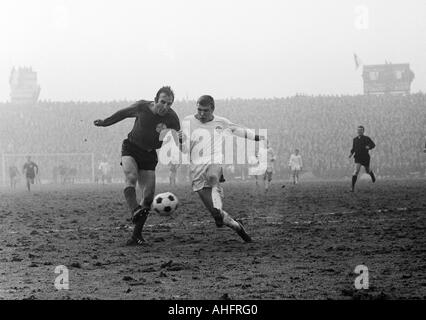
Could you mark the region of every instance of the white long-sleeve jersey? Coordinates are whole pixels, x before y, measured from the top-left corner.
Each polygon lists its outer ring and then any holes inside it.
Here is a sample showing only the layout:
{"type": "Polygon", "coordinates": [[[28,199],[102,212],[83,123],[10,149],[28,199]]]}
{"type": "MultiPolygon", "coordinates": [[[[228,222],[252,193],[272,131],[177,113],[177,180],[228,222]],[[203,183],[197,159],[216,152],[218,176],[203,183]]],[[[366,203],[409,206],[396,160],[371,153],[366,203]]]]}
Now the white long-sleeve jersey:
{"type": "Polygon", "coordinates": [[[182,126],[184,132],[189,128],[189,144],[190,162],[191,166],[213,164],[225,164],[227,153],[233,153],[232,148],[233,147],[232,143],[228,144],[225,142],[225,138],[235,136],[242,138],[254,139],[255,136],[253,130],[245,129],[238,125],[233,123],[226,118],[215,115],[214,116],[213,120],[203,123],[197,119],[193,114],[184,118],[182,126]]]}
{"type": "Polygon", "coordinates": [[[290,157],[289,161],[289,165],[293,171],[294,170],[296,169],[299,170],[303,167],[303,163],[302,158],[300,154],[298,155],[292,154],[290,157]]]}

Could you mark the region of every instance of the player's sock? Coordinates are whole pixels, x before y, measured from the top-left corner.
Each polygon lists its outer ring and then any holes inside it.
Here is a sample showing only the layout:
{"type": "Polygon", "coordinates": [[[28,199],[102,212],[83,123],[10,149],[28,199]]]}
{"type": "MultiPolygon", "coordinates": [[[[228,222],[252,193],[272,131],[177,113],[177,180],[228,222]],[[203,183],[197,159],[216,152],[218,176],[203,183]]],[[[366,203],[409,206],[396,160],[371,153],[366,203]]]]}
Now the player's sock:
{"type": "Polygon", "coordinates": [[[216,224],[218,226],[219,226],[218,222],[221,222],[218,220],[220,220],[224,221],[221,223],[229,227],[238,232],[241,230],[240,224],[233,219],[230,215],[223,210],[222,209],[223,204],[222,201],[222,195],[217,186],[213,186],[215,187],[212,187],[212,199],[213,205],[216,210],[218,210],[222,217],[222,218],[217,219],[215,216],[216,224]]]}
{"type": "Polygon", "coordinates": [[[144,208],[148,208],[146,209],[150,210],[152,205],[153,199],[150,199],[148,200],[144,198],[141,202],[141,206],[144,208]]]}
{"type": "Polygon", "coordinates": [[[144,222],[139,221],[137,222],[136,223],[133,231],[132,238],[138,238],[142,237],[142,232],[144,224],[144,222]]]}
{"type": "Polygon", "coordinates": [[[252,242],[252,240],[250,236],[247,233],[241,221],[235,221],[237,222],[239,226],[238,230],[236,230],[237,234],[246,242],[252,242]]]}
{"type": "Polygon", "coordinates": [[[376,179],[374,174],[373,171],[370,171],[369,174],[371,177],[373,183],[375,183],[376,179]]]}
{"type": "Polygon", "coordinates": [[[232,218],[228,213],[223,210],[222,211],[223,217],[223,221],[224,225],[225,225],[236,231],[238,231],[241,229],[239,223],[232,218]]]}
{"type": "Polygon", "coordinates": [[[223,219],[223,215],[221,210],[216,208],[213,208],[214,212],[213,211],[212,215],[215,221],[216,226],[219,228],[223,227],[224,224],[223,219]]]}
{"type": "Polygon", "coordinates": [[[352,178],[352,191],[354,189],[357,179],[357,175],[353,175],[352,178]]]}
{"type": "Polygon", "coordinates": [[[135,226],[133,232],[133,238],[137,238],[142,237],[142,231],[145,223],[149,214],[149,209],[147,208],[137,208],[136,211],[133,216],[133,220],[135,224],[135,226]]]}
{"type": "Polygon", "coordinates": [[[217,227],[222,227],[224,223],[223,219],[222,208],[222,198],[218,188],[216,187],[212,187],[212,200],[214,209],[214,213],[212,213],[214,219],[217,227]]]}
{"type": "Polygon", "coordinates": [[[124,190],[124,195],[127,203],[130,209],[130,210],[134,211],[133,210],[138,207],[138,203],[136,197],[136,192],[135,187],[131,186],[127,186],[124,190]]]}

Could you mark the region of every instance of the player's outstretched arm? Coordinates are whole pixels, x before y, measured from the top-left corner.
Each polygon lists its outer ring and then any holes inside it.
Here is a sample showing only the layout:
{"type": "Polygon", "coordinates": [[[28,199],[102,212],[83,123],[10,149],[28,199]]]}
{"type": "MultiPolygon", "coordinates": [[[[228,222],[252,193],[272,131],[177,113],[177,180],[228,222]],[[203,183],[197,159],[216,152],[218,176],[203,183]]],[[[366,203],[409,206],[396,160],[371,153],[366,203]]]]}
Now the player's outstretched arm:
{"type": "Polygon", "coordinates": [[[97,126],[104,127],[112,125],[127,118],[136,117],[137,115],[138,110],[139,106],[139,102],[137,102],[126,108],[124,108],[118,111],[109,117],[105,119],[99,119],[94,121],[94,125],[97,126]]]}
{"type": "Polygon", "coordinates": [[[242,126],[233,123],[229,125],[229,128],[233,134],[239,137],[243,138],[257,141],[266,140],[266,138],[265,137],[261,135],[257,135],[251,130],[242,126]]]}

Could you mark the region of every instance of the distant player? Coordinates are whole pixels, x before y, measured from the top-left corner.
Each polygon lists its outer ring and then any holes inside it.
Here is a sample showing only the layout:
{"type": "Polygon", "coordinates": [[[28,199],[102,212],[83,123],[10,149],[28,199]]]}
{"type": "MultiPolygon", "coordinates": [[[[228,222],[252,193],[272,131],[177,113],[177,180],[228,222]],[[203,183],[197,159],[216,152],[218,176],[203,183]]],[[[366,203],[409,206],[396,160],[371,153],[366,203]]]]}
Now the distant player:
{"type": "Polygon", "coordinates": [[[68,167],[62,162],[60,166],[59,167],[59,175],[61,184],[65,184],[67,180],[67,177],[68,167]]]}
{"type": "Polygon", "coordinates": [[[157,93],[154,101],[149,101],[141,100],[124,109],[120,110],[104,120],[95,120],[94,125],[104,127],[112,125],[127,118],[135,118],[134,125],[132,131],[128,134],[128,138],[123,141],[121,155],[121,163],[125,177],[126,186],[124,190],[124,195],[132,214],[132,221],[135,225],[132,237],[127,243],[127,245],[144,245],[145,241],[142,235],[143,226],[149,214],[155,191],[155,182],[156,180],[155,171],[158,161],[156,150],[160,148],[163,142],[160,138],[160,134],[165,130],[172,129],[179,131],[180,127],[179,119],[176,113],[171,108],[174,101],[174,94],[170,87],[162,87],[157,93]],[[137,202],[136,191],[136,185],[138,182],[142,193],[142,200],[140,204],[137,202]]]}
{"type": "Polygon", "coordinates": [[[258,141],[263,138],[230,122],[228,119],[214,115],[215,104],[212,96],[204,95],[199,98],[197,102],[197,114],[186,117],[184,121],[186,125],[189,124],[190,132],[189,143],[190,165],[193,191],[197,192],[204,205],[212,215],[215,221],[217,227],[227,226],[235,231],[246,242],[252,242],[251,238],[246,232],[241,222],[235,220],[222,208],[223,192],[219,179],[223,171],[222,166],[216,159],[223,159],[222,148],[222,141],[219,137],[223,137],[224,133],[228,133],[258,141]]]}
{"type": "Polygon", "coordinates": [[[260,161],[261,161],[259,153],[257,152],[256,154],[249,159],[248,175],[254,177],[257,192],[258,192],[260,185],[259,181],[263,179],[266,173],[265,169],[260,166],[260,161]]]}
{"type": "Polygon", "coordinates": [[[100,177],[102,184],[109,183],[111,179],[111,175],[110,177],[111,171],[111,167],[109,163],[105,158],[103,161],[101,161],[98,168],[100,173],[100,177]]]}
{"type": "MultiPolygon", "coordinates": [[[[270,146],[267,140],[266,153],[259,152],[253,157],[251,159],[248,172],[249,175],[254,176],[257,190],[260,186],[260,180],[263,180],[263,187],[264,193],[267,193],[271,185],[274,168],[275,154],[273,150],[270,146]],[[266,167],[261,165],[262,161],[266,163],[266,167]],[[262,156],[264,153],[267,159],[263,159],[262,156]]],[[[259,148],[265,148],[263,145],[259,148]]]]}
{"type": "Polygon", "coordinates": [[[268,139],[267,142],[267,166],[266,171],[263,178],[264,178],[264,183],[265,193],[267,193],[271,185],[273,173],[274,171],[274,165],[276,158],[275,153],[273,149],[270,145],[268,139]]]}
{"type": "Polygon", "coordinates": [[[299,154],[299,150],[297,149],[296,148],[294,154],[291,154],[289,161],[289,164],[288,164],[291,171],[293,182],[293,184],[298,184],[299,180],[299,174],[303,168],[303,163],[301,155],[299,154]]]}
{"type": "Polygon", "coordinates": [[[369,137],[364,135],[364,126],[359,126],[357,130],[358,136],[353,139],[353,145],[350,154],[349,158],[351,158],[354,154],[355,168],[352,178],[352,186],[351,191],[354,192],[355,186],[357,179],[361,166],[365,168],[366,173],[370,175],[373,183],[376,181],[375,175],[374,174],[370,167],[370,159],[369,150],[372,150],[376,146],[374,142],[369,137]]]}
{"type": "Polygon", "coordinates": [[[16,189],[16,185],[19,178],[20,173],[19,172],[18,167],[17,169],[16,165],[13,165],[9,167],[9,173],[10,183],[11,189],[16,189]]]}
{"type": "Polygon", "coordinates": [[[33,184],[34,184],[34,180],[36,176],[38,173],[38,166],[35,162],[31,161],[31,157],[29,156],[27,156],[27,161],[24,165],[23,167],[23,171],[26,177],[26,183],[28,191],[32,191],[29,189],[31,189],[30,185],[33,184]]]}
{"type": "Polygon", "coordinates": [[[176,182],[177,170],[179,166],[179,164],[171,162],[169,166],[169,182],[170,186],[176,186],[176,182]]]}

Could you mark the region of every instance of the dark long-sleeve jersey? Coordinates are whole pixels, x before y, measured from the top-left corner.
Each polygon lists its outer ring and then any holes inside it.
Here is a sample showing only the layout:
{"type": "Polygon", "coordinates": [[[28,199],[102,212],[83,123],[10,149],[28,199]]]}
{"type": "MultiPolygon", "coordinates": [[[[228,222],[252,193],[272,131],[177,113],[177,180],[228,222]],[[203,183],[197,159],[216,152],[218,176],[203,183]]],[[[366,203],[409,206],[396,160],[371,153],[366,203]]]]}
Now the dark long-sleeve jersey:
{"type": "Polygon", "coordinates": [[[23,167],[23,172],[28,176],[35,176],[33,175],[38,174],[38,168],[37,164],[32,161],[28,161],[30,162],[26,162],[23,167]]]}
{"type": "Polygon", "coordinates": [[[141,100],[132,105],[117,112],[110,117],[104,120],[104,126],[108,126],[127,118],[136,117],[133,128],[128,135],[128,140],[142,149],[147,150],[159,149],[163,141],[159,140],[161,131],[167,129],[173,129],[179,132],[180,128],[180,124],[179,119],[175,111],[171,109],[166,115],[162,116],[153,113],[149,106],[153,101],[149,101],[141,100]]]}
{"type": "Polygon", "coordinates": [[[353,139],[353,145],[351,151],[351,156],[353,153],[355,158],[361,158],[368,157],[369,155],[368,151],[372,149],[376,146],[374,142],[368,136],[362,135],[358,136],[353,139]],[[368,145],[369,149],[366,148],[368,145]]]}

